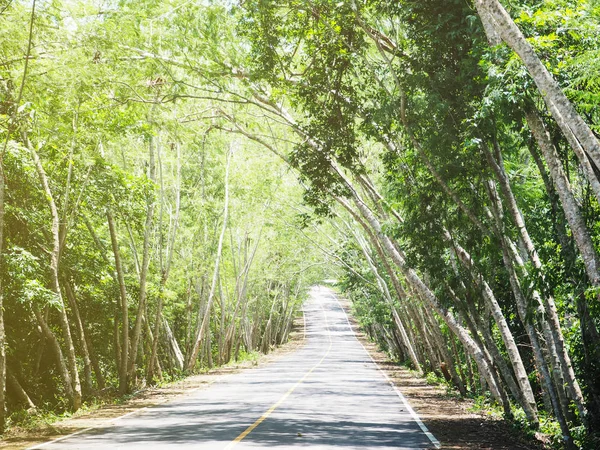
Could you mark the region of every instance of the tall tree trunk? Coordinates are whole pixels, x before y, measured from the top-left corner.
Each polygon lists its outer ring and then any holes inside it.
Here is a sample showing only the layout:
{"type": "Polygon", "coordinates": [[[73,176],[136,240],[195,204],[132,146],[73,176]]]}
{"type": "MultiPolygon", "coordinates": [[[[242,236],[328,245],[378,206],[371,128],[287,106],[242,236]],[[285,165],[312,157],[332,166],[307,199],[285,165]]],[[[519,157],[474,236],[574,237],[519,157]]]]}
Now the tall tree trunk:
{"type": "MultiPolygon", "coordinates": [[[[0,433],[4,432],[6,421],[6,402],[5,398],[6,388],[6,338],[4,322],[4,293],[3,276],[0,275],[0,433]]],[[[5,204],[5,177],[3,159],[4,151],[0,156],[0,274],[4,274],[6,271],[4,257],[4,238],[5,204]]]]}
{"type": "MultiPolygon", "coordinates": [[[[161,271],[160,292],[158,300],[155,321],[155,328],[151,354],[148,371],[148,379],[152,379],[154,362],[157,357],[158,344],[162,322],[163,295],[169,275],[179,223],[180,208],[181,200],[181,157],[180,146],[177,144],[173,144],[176,148],[177,161],[176,176],[175,209],[175,213],[171,223],[170,232],[168,238],[164,267],[162,263],[163,259],[161,254],[161,271]]],[[[164,196],[163,170],[160,149],[158,147],[157,152],[159,162],[160,184],[160,200],[161,204],[160,211],[160,226],[162,229],[163,216],[164,196]]],[[[161,240],[161,250],[162,252],[162,238],[161,240]]]]}
{"type": "MultiPolygon", "coordinates": [[[[31,10],[29,25],[29,35],[22,77],[17,97],[13,107],[12,116],[6,134],[3,147],[0,153],[0,274],[4,272],[5,268],[4,255],[4,236],[5,214],[5,192],[6,188],[4,167],[4,156],[7,150],[13,127],[18,126],[16,114],[17,114],[20,106],[27,77],[30,57],[33,41],[33,30],[36,13],[36,0],[33,0],[31,10]]],[[[4,432],[6,424],[6,339],[4,320],[4,288],[1,275],[0,276],[0,433],[4,432]]]]}
{"type": "Polygon", "coordinates": [[[63,283],[67,299],[68,299],[74,317],[80,343],[81,350],[83,355],[84,367],[84,374],[85,384],[88,394],[93,391],[91,361],[87,345],[87,340],[85,335],[85,331],[74,292],[69,282],[65,279],[63,283]]]}
{"type": "MultiPolygon", "coordinates": [[[[572,366],[571,360],[564,343],[564,339],[554,299],[549,295],[541,295],[536,291],[532,294],[543,306],[548,325],[556,348],[556,353],[562,372],[562,376],[567,384],[572,399],[582,417],[586,414],[583,397],[572,366]]],[[[535,246],[528,232],[524,218],[516,203],[516,199],[512,191],[508,176],[505,170],[501,150],[496,140],[494,144],[495,152],[495,158],[488,149],[484,148],[489,162],[497,176],[508,207],[521,239],[525,246],[530,259],[538,273],[544,283],[543,267],[535,246]]]]}
{"type": "Polygon", "coordinates": [[[229,190],[228,186],[229,174],[229,168],[232,155],[233,149],[228,152],[227,159],[225,177],[225,193],[223,213],[223,220],[222,227],[218,243],[213,277],[207,303],[206,311],[199,324],[196,335],[195,342],[186,367],[186,371],[192,371],[196,363],[197,357],[201,347],[201,341],[208,327],[210,319],[211,311],[219,275],[219,267],[222,251],[224,238],[227,227],[228,212],[229,204],[229,190]]]}
{"type": "MultiPolygon", "coordinates": [[[[586,225],[579,205],[573,194],[567,177],[563,169],[558,153],[540,116],[536,110],[529,107],[526,111],[527,123],[541,151],[560,200],[568,223],[585,267],[591,285],[600,288],[600,258],[595,248],[589,231],[586,225]]],[[[579,319],[582,330],[582,338],[587,341],[587,349],[594,349],[591,359],[597,360],[600,355],[600,350],[594,338],[590,341],[590,334],[586,331],[593,329],[592,336],[598,333],[593,323],[585,329],[589,322],[585,316],[587,304],[585,298],[577,298],[578,308],[585,315],[579,319]]],[[[600,427],[600,396],[596,395],[593,400],[594,417],[591,418],[596,427],[600,427]]],[[[576,390],[572,390],[571,395],[574,399],[582,399],[581,393],[575,384],[576,390]]],[[[574,373],[571,366],[567,366],[566,379],[574,378],[574,373]]],[[[595,390],[598,390],[598,380],[593,377],[589,380],[590,386],[595,386],[595,390]]],[[[580,408],[579,400],[577,400],[578,408],[580,408]]],[[[585,418],[585,413],[581,416],[585,418]]]]}
{"type": "Polygon", "coordinates": [[[600,286],[600,259],[596,251],[577,202],[574,196],[556,149],[538,113],[531,108],[526,111],[527,122],[533,135],[536,140],[545,160],[560,199],[568,222],[583,260],[588,277],[592,285],[596,287],[600,286]]]}
{"type": "MultiPolygon", "coordinates": [[[[142,262],[139,274],[140,288],[137,313],[132,338],[131,352],[128,371],[130,379],[134,376],[134,372],[136,367],[137,355],[142,328],[142,320],[146,306],[146,302],[147,294],[146,290],[147,278],[150,260],[150,244],[155,204],[153,195],[149,195],[147,199],[147,211],[144,232],[142,256],[142,262]]],[[[154,142],[153,138],[150,138],[149,147],[149,160],[148,177],[151,181],[155,182],[155,173],[154,150],[153,146],[154,142]]]]}
{"type": "MultiPolygon", "coordinates": [[[[560,425],[567,447],[573,448],[573,444],[565,414],[565,401],[561,397],[562,385],[557,385],[555,389],[546,360],[532,319],[528,313],[527,306],[527,301],[524,295],[514,266],[510,248],[510,244],[505,236],[502,214],[502,207],[493,182],[488,182],[488,193],[493,207],[499,235],[504,265],[508,273],[510,285],[515,297],[518,315],[525,328],[533,349],[536,366],[541,373],[545,387],[552,400],[554,412],[560,425]]],[[[548,332],[546,336],[550,352],[555,351],[552,347],[553,343],[552,337],[548,332]]],[[[556,379],[556,371],[562,369],[556,367],[555,358],[551,358],[552,372],[556,379]]],[[[541,320],[545,320],[542,316],[541,320]]]]}
{"type": "Polygon", "coordinates": [[[454,242],[450,234],[446,230],[445,237],[451,244],[458,258],[468,271],[472,274],[474,282],[481,290],[482,296],[486,303],[498,328],[503,342],[512,365],[515,376],[519,385],[523,400],[522,405],[529,420],[535,427],[539,426],[539,420],[537,416],[537,410],[535,398],[529,380],[528,376],[514,338],[502,311],[491,289],[488,284],[482,277],[475,274],[472,258],[458,243],[454,242]]]}
{"type": "Polygon", "coordinates": [[[524,36],[502,5],[498,0],[475,0],[475,5],[481,17],[490,18],[500,36],[520,57],[537,86],[540,93],[565,135],[572,133],[583,148],[588,157],[600,168],[600,144],[589,127],[577,112],[556,81],[546,68],[531,45],[524,36]]]}
{"type": "Polygon", "coordinates": [[[119,282],[120,296],[121,316],[122,330],[121,337],[119,373],[119,392],[122,396],[128,392],[128,366],[129,344],[129,330],[128,307],[127,296],[124,279],[116,230],[111,211],[107,210],[107,218],[113,251],[118,282],[119,282]]]}
{"type": "MultiPolygon", "coordinates": [[[[419,294],[424,301],[438,313],[438,314],[461,341],[465,347],[470,352],[477,363],[480,373],[486,379],[493,397],[497,400],[499,404],[503,404],[499,389],[495,381],[492,373],[492,369],[486,361],[482,351],[469,335],[468,331],[463,328],[451,311],[444,307],[439,301],[435,295],[423,281],[415,271],[406,264],[405,258],[392,242],[388,236],[383,233],[380,223],[367,206],[357,194],[353,188],[352,190],[354,202],[363,218],[369,225],[381,241],[392,260],[403,273],[407,281],[419,294]]],[[[353,211],[346,201],[336,198],[336,200],[352,213],[353,211]]]]}
{"type": "Polygon", "coordinates": [[[30,152],[35,165],[51,212],[52,222],[51,230],[52,234],[53,248],[50,257],[50,269],[52,280],[52,290],[57,297],[59,317],[65,343],[66,347],[73,392],[72,407],[74,411],[78,410],[81,406],[81,389],[74,346],[72,338],[66,310],[61,292],[59,280],[60,235],[59,237],[60,221],[58,211],[49,185],[47,176],[37,153],[27,137],[25,136],[25,143],[30,152]]]}
{"type": "Polygon", "coordinates": [[[58,340],[48,325],[44,316],[38,309],[37,305],[34,305],[32,310],[44,337],[51,345],[53,351],[54,351],[57,361],[58,368],[62,379],[66,394],[73,405],[75,394],[73,390],[73,386],[70,373],[58,340]]]}

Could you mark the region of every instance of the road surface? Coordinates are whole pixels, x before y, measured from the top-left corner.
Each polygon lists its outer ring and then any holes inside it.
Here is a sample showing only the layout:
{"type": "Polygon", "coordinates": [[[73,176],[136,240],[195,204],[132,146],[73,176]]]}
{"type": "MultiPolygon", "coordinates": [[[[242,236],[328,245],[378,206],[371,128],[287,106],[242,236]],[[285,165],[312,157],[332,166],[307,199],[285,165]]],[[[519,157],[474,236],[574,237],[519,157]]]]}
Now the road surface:
{"type": "Polygon", "coordinates": [[[418,421],[414,413],[377,368],[355,336],[344,312],[332,291],[323,287],[314,287],[304,308],[306,324],[306,343],[302,348],[262,367],[248,370],[226,377],[206,389],[197,391],[181,399],[144,410],[115,421],[109,426],[93,429],[77,435],[34,447],[46,449],[137,448],[191,448],[205,450],[240,450],[262,448],[315,450],[366,449],[422,449],[435,448],[435,440],[418,421]]]}

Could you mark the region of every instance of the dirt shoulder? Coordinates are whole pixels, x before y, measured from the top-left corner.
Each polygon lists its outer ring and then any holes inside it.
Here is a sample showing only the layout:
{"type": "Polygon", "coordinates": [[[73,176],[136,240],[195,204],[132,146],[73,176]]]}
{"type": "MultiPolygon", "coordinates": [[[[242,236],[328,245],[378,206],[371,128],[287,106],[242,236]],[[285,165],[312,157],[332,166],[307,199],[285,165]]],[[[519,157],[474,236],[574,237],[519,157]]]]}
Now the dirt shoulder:
{"type": "Polygon", "coordinates": [[[296,350],[304,344],[304,326],[303,317],[296,320],[288,342],[265,355],[261,354],[256,360],[248,360],[213,369],[205,373],[188,377],[160,387],[149,387],[137,392],[129,399],[120,403],[108,404],[86,410],[81,410],[66,419],[51,422],[41,423],[34,428],[25,429],[16,427],[8,431],[0,442],[0,449],[5,450],[22,449],[37,445],[92,428],[100,428],[109,426],[121,417],[144,409],[171,401],[196,390],[204,389],[216,382],[234,373],[262,366],[280,357],[296,350]]]}
{"type": "MultiPolygon", "coordinates": [[[[402,393],[429,430],[440,441],[442,450],[472,450],[476,449],[503,450],[541,450],[545,448],[540,441],[528,441],[505,420],[480,412],[473,412],[473,400],[452,398],[447,395],[445,388],[428,385],[424,378],[416,376],[413,372],[390,361],[386,354],[380,351],[359,328],[357,322],[348,314],[352,326],[359,340],[382,370],[402,393]]],[[[347,313],[351,310],[349,301],[339,300],[347,313]]]]}

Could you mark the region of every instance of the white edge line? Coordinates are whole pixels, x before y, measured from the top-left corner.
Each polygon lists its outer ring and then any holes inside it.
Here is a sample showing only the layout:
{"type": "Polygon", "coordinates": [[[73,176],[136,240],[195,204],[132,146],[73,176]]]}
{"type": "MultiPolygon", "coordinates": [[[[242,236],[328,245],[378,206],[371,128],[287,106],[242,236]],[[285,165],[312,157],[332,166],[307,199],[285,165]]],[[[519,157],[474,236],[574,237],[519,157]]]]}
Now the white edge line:
{"type": "MultiPolygon", "coordinates": [[[[65,436],[62,436],[53,440],[41,443],[28,448],[25,450],[33,450],[42,448],[54,443],[62,441],[80,434],[82,434],[91,430],[102,428],[117,421],[134,414],[139,413],[147,409],[161,405],[177,399],[172,399],[172,400],[140,408],[109,420],[101,424],[83,429],[65,436]]],[[[193,393],[199,390],[205,389],[215,383],[234,375],[232,374],[228,374],[219,379],[211,381],[204,385],[186,392],[189,394],[193,393]]]]}
{"type": "MultiPolygon", "coordinates": [[[[126,417],[140,412],[149,408],[149,405],[129,412],[125,414],[109,420],[99,425],[86,428],[70,434],[65,436],[60,437],[53,440],[42,443],[29,448],[26,450],[32,450],[42,448],[46,446],[72,437],[86,432],[95,429],[102,428],[107,425],[111,424],[126,417]]],[[[158,405],[151,405],[156,407],[158,405]]]]}
{"type": "Polygon", "coordinates": [[[49,441],[36,445],[32,447],[28,447],[27,450],[30,450],[42,448],[48,445],[61,441],[80,434],[96,428],[99,428],[97,427],[89,427],[70,434],[65,436],[60,437],[53,440],[49,441]]]}
{"type": "Polygon", "coordinates": [[[356,340],[360,344],[376,367],[388,382],[402,401],[410,414],[423,432],[437,449],[441,448],[441,444],[437,438],[431,433],[415,411],[410,405],[404,396],[386,373],[381,368],[374,359],[369,352],[356,335],[350,323],[346,312],[339,301],[337,294],[333,293],[334,297],[344,314],[347,322],[356,340]]]}

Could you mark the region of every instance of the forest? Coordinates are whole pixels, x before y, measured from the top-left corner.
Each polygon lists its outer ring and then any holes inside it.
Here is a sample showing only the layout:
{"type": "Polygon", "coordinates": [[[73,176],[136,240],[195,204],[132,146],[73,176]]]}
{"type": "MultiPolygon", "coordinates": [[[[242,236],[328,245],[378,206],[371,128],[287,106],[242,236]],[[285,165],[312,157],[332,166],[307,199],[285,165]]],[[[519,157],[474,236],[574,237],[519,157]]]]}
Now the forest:
{"type": "Polygon", "coordinates": [[[596,0],[195,0],[80,0],[0,0],[0,426],[3,430],[44,411],[72,412],[102,396],[124,396],[138,389],[265,352],[286,341],[309,287],[327,278],[337,278],[337,289],[351,300],[359,324],[393,358],[420,373],[439,373],[460,396],[485,398],[521,427],[552,434],[556,448],[600,448],[600,3],[596,0]]]}

